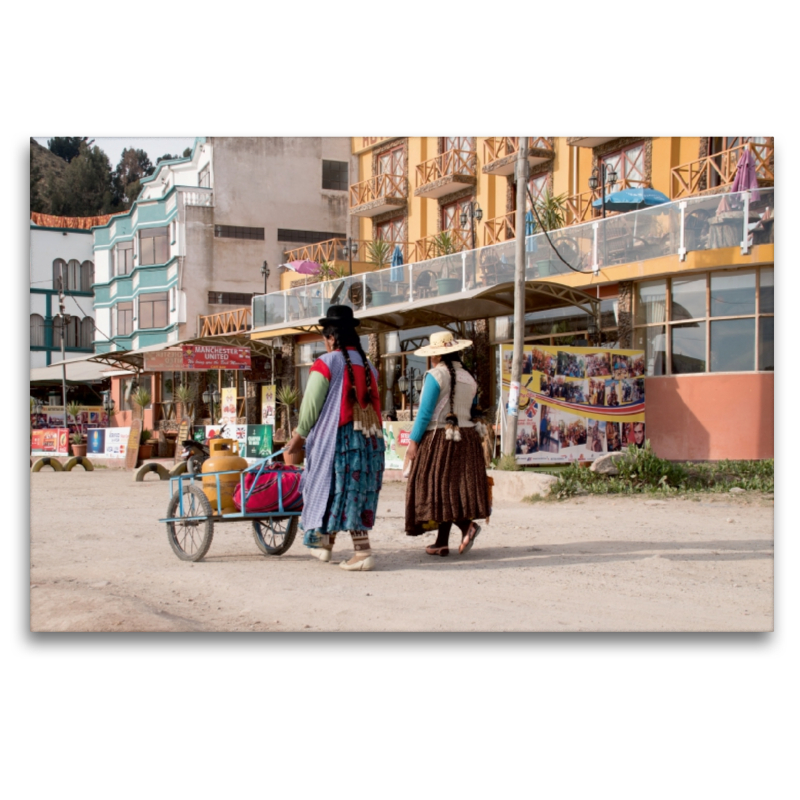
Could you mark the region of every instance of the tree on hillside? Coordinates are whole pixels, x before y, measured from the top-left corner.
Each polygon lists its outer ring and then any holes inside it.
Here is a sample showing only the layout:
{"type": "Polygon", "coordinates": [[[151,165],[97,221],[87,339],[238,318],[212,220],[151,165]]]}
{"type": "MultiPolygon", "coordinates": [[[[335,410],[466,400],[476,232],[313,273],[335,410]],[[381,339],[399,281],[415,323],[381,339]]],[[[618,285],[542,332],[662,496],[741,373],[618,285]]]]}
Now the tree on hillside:
{"type": "Polygon", "coordinates": [[[186,147],[181,156],[169,154],[169,153],[163,155],[157,158],[156,165],[158,165],[161,161],[178,159],[179,158],[186,158],[190,157],[192,153],[192,147],[186,147]]]}
{"type": "Polygon", "coordinates": [[[98,146],[90,147],[84,141],[80,147],[80,154],[71,160],[60,181],[51,177],[49,188],[51,214],[67,216],[91,216],[109,213],[120,209],[115,201],[110,163],[105,153],[98,146]]]}
{"type": "Polygon", "coordinates": [[[119,163],[114,172],[113,178],[117,201],[129,206],[136,198],[141,190],[141,180],[154,172],[155,168],[146,152],[142,149],[126,148],[123,152],[119,163]]]}
{"type": "Polygon", "coordinates": [[[186,147],[182,154],[184,158],[189,158],[192,154],[192,148],[190,147],[186,147]]]}
{"type": "Polygon", "coordinates": [[[61,158],[68,163],[78,156],[81,148],[81,144],[86,143],[92,145],[88,141],[88,137],[55,137],[48,140],[48,147],[52,153],[61,158]]]}
{"type": "Polygon", "coordinates": [[[31,155],[30,172],[30,211],[41,213],[45,210],[46,206],[44,198],[40,195],[39,184],[42,177],[42,170],[34,161],[31,155]]]}

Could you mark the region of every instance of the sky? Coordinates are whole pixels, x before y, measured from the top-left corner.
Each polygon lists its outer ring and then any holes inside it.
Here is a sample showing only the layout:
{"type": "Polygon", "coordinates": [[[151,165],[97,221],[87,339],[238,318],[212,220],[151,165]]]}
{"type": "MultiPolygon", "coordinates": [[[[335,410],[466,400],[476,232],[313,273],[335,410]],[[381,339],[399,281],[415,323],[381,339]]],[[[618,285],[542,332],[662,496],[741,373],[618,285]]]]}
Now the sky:
{"type": "MultiPolygon", "coordinates": [[[[119,163],[123,150],[127,148],[144,149],[147,153],[152,163],[156,163],[157,158],[167,153],[180,156],[186,147],[192,147],[196,137],[95,137],[89,136],[89,140],[94,139],[94,144],[106,153],[113,169],[119,163]]],[[[47,142],[52,136],[39,137],[33,138],[42,146],[47,147],[47,142]]]]}

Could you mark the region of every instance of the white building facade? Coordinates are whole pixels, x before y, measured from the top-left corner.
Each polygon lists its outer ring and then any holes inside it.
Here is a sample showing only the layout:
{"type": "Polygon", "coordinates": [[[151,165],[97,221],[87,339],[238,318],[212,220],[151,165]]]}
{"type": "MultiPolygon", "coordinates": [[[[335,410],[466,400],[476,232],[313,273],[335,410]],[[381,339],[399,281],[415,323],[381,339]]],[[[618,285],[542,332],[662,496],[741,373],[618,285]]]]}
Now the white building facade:
{"type": "Polygon", "coordinates": [[[59,315],[59,278],[64,278],[65,312],[70,318],[63,330],[65,351],[67,359],[93,352],[95,335],[94,324],[93,292],[94,274],[93,238],[91,231],[77,228],[54,228],[39,226],[31,222],[29,259],[30,283],[30,369],[42,367],[61,361],[61,338],[62,330],[59,315]]]}

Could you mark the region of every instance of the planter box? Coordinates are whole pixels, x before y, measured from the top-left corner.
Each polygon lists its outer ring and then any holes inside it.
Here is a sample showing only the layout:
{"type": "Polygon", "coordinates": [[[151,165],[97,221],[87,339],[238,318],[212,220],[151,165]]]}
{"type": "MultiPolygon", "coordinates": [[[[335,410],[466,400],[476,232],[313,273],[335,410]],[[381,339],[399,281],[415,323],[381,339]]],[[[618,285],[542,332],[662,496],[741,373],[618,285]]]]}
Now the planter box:
{"type": "Polygon", "coordinates": [[[457,293],[461,291],[462,287],[462,278],[441,278],[437,280],[438,296],[457,293]]]}
{"type": "Polygon", "coordinates": [[[72,455],[76,457],[85,457],[87,453],[87,444],[85,443],[80,445],[74,444],[71,445],[72,455]]]}
{"type": "Polygon", "coordinates": [[[380,306],[388,304],[391,302],[393,296],[391,292],[385,291],[373,291],[370,306],[380,306]]]}
{"type": "Polygon", "coordinates": [[[140,460],[144,460],[149,459],[153,457],[153,445],[148,443],[144,445],[140,445],[139,448],[138,456],[140,460]]]}

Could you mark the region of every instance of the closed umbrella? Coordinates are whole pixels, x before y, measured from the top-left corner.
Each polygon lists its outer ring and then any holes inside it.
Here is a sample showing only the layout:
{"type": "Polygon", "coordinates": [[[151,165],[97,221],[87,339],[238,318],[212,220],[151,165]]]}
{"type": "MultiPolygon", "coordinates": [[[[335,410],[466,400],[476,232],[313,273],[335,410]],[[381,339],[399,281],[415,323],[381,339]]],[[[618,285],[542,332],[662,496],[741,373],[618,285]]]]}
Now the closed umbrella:
{"type": "Polygon", "coordinates": [[[526,252],[533,253],[537,251],[538,247],[534,239],[532,238],[527,238],[533,236],[535,231],[535,224],[533,212],[530,209],[526,211],[525,220],[526,252]]]}
{"type": "Polygon", "coordinates": [[[749,147],[743,151],[743,152],[737,164],[737,170],[731,190],[733,193],[751,190],[751,200],[755,202],[760,199],[760,193],[757,191],[758,187],[758,182],[755,165],[755,161],[749,147]]]}
{"type": "Polygon", "coordinates": [[[390,282],[401,282],[403,279],[403,257],[402,250],[399,244],[396,244],[391,260],[390,277],[390,282]]]}

